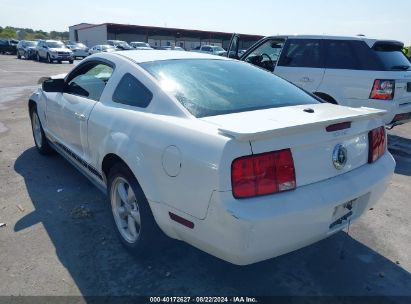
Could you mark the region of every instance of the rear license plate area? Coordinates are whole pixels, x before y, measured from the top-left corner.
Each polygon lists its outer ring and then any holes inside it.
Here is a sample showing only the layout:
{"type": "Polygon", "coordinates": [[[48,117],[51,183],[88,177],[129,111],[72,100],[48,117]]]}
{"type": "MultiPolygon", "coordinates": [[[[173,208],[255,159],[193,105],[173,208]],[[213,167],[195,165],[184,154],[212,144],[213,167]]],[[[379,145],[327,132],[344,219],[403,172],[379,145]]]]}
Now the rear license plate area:
{"type": "Polygon", "coordinates": [[[332,230],[345,225],[351,218],[353,214],[353,212],[354,206],[357,200],[358,199],[354,199],[342,204],[335,207],[333,213],[331,223],[329,226],[329,229],[332,230]]]}

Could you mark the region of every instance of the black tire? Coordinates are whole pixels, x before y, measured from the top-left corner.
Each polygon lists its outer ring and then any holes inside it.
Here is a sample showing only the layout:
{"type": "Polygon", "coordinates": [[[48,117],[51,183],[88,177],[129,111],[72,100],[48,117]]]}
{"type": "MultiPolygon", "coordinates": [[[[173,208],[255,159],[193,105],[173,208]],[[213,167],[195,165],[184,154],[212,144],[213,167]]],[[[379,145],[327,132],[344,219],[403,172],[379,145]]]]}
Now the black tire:
{"type": "Polygon", "coordinates": [[[117,234],[125,248],[134,255],[141,257],[144,257],[160,248],[160,244],[163,244],[162,240],[167,239],[155,221],[148,202],[136,178],[129,168],[124,163],[117,163],[109,170],[108,180],[107,195],[112,216],[113,224],[117,234]],[[135,203],[139,212],[140,222],[137,241],[132,242],[128,241],[122,234],[119,229],[116,219],[115,212],[115,204],[112,200],[116,198],[117,192],[115,184],[120,178],[126,181],[133,191],[136,199],[135,203]]]}
{"type": "Polygon", "coordinates": [[[36,107],[33,107],[30,112],[30,116],[32,129],[33,137],[35,144],[36,147],[40,154],[46,155],[51,154],[54,152],[50,145],[49,144],[48,140],[45,135],[44,131],[42,127],[41,122],[38,116],[37,109],[36,107]],[[41,136],[39,137],[35,135],[36,131],[36,127],[35,124],[38,123],[39,129],[41,136]],[[37,122],[36,121],[37,118],[37,122]]]}
{"type": "Polygon", "coordinates": [[[24,55],[25,60],[29,60],[28,52],[26,51],[25,50],[24,55]]]}
{"type": "Polygon", "coordinates": [[[17,58],[20,59],[21,59],[21,56],[19,52],[17,52],[17,58]]]}
{"type": "Polygon", "coordinates": [[[41,58],[38,52],[36,54],[36,58],[38,62],[41,62],[41,58]]]}
{"type": "Polygon", "coordinates": [[[53,63],[53,61],[50,56],[51,55],[47,54],[47,61],[49,64],[53,63]]]}
{"type": "Polygon", "coordinates": [[[62,64],[62,61],[60,60],[57,61],[59,62],[57,63],[62,64]]]}
{"type": "Polygon", "coordinates": [[[73,64],[73,60],[69,60],[69,64],[73,64]]]}

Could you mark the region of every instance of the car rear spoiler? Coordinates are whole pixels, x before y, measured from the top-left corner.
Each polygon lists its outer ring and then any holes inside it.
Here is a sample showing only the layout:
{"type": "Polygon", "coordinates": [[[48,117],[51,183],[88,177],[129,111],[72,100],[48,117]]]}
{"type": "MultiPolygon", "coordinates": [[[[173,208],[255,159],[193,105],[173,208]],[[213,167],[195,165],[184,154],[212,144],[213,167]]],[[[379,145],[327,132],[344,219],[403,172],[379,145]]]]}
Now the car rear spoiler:
{"type": "Polygon", "coordinates": [[[365,107],[357,108],[358,112],[356,115],[342,116],[338,118],[325,119],[313,122],[302,124],[291,123],[287,125],[278,126],[272,129],[263,129],[248,133],[233,129],[223,128],[218,128],[219,134],[241,141],[250,141],[261,140],[272,137],[276,135],[281,136],[279,135],[293,134],[301,132],[308,132],[308,131],[320,128],[325,128],[331,125],[347,122],[347,121],[352,122],[364,120],[364,119],[379,118],[385,114],[387,110],[383,110],[365,107]]]}
{"type": "Polygon", "coordinates": [[[401,51],[404,47],[404,43],[400,42],[401,41],[389,40],[379,40],[375,42],[372,48],[375,50],[380,51],[401,51]]]}

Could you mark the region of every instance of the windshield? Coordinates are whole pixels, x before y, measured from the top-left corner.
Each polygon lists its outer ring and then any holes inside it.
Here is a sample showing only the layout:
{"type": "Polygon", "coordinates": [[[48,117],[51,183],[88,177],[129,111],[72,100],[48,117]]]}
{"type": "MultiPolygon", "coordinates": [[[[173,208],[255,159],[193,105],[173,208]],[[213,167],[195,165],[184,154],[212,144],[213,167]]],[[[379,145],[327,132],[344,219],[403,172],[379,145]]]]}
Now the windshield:
{"type": "Polygon", "coordinates": [[[315,104],[320,102],[290,83],[264,70],[245,63],[236,61],[204,59],[183,59],[179,60],[171,60],[151,62],[139,64],[158,80],[162,89],[174,95],[179,102],[191,113],[197,117],[202,117],[270,108],[308,104],[315,104]]]}
{"type": "Polygon", "coordinates": [[[62,42],[58,42],[57,41],[53,42],[48,42],[46,43],[49,48],[65,48],[64,44],[62,42]]]}
{"type": "Polygon", "coordinates": [[[222,52],[226,51],[222,48],[220,47],[216,47],[214,46],[212,47],[215,52],[218,51],[216,52],[220,51],[222,52]]]}
{"type": "Polygon", "coordinates": [[[377,50],[375,52],[383,64],[386,70],[409,70],[411,69],[411,65],[409,61],[404,54],[400,51],[389,51],[377,50]]]}
{"type": "Polygon", "coordinates": [[[33,47],[37,45],[37,42],[33,41],[27,41],[26,40],[25,45],[29,47],[33,47]]]}
{"type": "Polygon", "coordinates": [[[102,45],[102,50],[115,49],[113,46],[109,45],[102,45]]]}
{"type": "Polygon", "coordinates": [[[145,43],[141,42],[137,43],[133,43],[134,47],[147,47],[149,46],[145,43]]]}
{"type": "Polygon", "coordinates": [[[120,46],[126,47],[130,47],[128,43],[123,41],[121,41],[117,44],[120,46]]]}
{"type": "Polygon", "coordinates": [[[86,46],[82,43],[76,43],[75,46],[81,48],[86,48],[86,46]]]}

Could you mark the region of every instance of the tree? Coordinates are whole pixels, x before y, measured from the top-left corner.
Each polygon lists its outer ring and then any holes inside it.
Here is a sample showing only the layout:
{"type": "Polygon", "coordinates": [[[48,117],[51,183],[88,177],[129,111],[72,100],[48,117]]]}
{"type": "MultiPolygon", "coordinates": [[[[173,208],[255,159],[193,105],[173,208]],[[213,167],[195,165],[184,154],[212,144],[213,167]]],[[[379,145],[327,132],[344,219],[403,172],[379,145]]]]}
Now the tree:
{"type": "Polygon", "coordinates": [[[69,32],[64,32],[52,31],[49,33],[42,30],[35,30],[28,28],[17,28],[9,26],[4,27],[0,27],[0,38],[12,38],[16,39],[17,38],[29,40],[42,39],[49,39],[68,40],[69,36],[69,32]],[[19,31],[19,38],[17,32],[19,31]]]}

